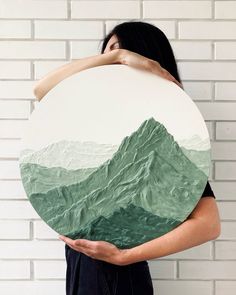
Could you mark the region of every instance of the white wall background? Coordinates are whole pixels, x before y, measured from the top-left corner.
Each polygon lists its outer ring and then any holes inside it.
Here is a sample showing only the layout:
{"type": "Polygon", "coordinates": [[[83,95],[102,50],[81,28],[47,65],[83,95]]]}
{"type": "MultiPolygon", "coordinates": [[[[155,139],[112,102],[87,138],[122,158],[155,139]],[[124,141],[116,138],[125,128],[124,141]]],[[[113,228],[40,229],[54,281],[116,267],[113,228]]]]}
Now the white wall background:
{"type": "Polygon", "coordinates": [[[35,98],[32,91],[34,83],[49,71],[74,59],[99,53],[99,42],[115,23],[133,19],[142,19],[155,24],[165,32],[172,45],[186,92],[193,98],[203,115],[211,136],[212,152],[212,172],[209,180],[215,193],[222,221],[222,233],[217,239],[179,253],[148,261],[156,294],[161,295],[236,295],[236,104],[236,1],[209,1],[205,0],[189,1],[143,1],[133,0],[107,1],[25,0],[0,0],[0,295],[33,295],[65,294],[65,268],[64,243],[57,239],[57,235],[41,220],[28,201],[21,184],[18,166],[19,142],[26,122],[34,106],[35,98]]]}

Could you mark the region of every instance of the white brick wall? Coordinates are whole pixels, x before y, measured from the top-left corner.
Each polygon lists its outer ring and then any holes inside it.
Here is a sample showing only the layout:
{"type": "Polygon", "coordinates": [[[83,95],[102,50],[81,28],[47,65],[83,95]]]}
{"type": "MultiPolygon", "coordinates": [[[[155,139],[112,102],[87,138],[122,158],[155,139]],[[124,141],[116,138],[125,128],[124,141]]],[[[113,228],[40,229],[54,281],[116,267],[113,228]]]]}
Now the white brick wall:
{"type": "Polygon", "coordinates": [[[0,294],[5,295],[21,294],[26,295],[45,295],[52,294],[65,295],[65,268],[64,243],[58,240],[56,233],[42,221],[27,199],[21,181],[18,167],[19,145],[27,120],[34,106],[35,98],[32,90],[35,82],[51,70],[73,59],[99,53],[99,42],[111,28],[119,22],[134,19],[141,19],[154,24],[164,31],[169,39],[174,51],[185,90],[193,99],[203,115],[210,135],[212,146],[212,171],[210,177],[210,182],[215,193],[222,222],[222,231],[218,239],[163,258],[150,260],[149,264],[156,294],[166,295],[236,295],[236,289],[236,69],[236,1],[178,0],[147,1],[135,0],[106,1],[32,0],[0,0],[0,294]]]}

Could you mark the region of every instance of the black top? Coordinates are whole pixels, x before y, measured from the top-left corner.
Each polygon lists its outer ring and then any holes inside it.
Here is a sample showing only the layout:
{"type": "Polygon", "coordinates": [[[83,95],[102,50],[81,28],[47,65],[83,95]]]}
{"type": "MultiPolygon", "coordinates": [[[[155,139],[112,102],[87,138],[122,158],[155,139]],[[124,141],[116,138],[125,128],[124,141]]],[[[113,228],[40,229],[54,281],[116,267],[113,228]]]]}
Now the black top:
{"type": "Polygon", "coordinates": [[[214,192],[213,191],[208,181],[207,182],[207,183],[203,192],[201,198],[204,197],[210,196],[215,198],[214,192]]]}

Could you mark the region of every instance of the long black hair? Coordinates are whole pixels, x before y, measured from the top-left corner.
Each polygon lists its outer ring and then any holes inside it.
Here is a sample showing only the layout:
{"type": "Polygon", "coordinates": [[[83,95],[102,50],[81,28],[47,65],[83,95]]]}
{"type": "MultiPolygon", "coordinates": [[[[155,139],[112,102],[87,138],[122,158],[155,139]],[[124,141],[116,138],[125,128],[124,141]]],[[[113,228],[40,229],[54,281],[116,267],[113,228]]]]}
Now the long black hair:
{"type": "Polygon", "coordinates": [[[165,34],[157,27],[149,23],[144,22],[140,21],[128,21],[117,25],[107,34],[103,40],[101,51],[102,55],[110,38],[115,34],[119,42],[119,47],[125,49],[135,52],[148,58],[156,61],[173,76],[175,77],[175,79],[181,83],[174,54],[171,46],[165,34]]]}

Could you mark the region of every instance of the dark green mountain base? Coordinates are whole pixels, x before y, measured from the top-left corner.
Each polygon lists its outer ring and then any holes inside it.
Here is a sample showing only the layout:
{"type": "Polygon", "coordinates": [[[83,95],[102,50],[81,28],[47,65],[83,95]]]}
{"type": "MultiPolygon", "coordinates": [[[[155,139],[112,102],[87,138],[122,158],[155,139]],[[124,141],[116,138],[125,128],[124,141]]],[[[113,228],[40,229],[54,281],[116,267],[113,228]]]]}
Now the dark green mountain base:
{"type": "Polygon", "coordinates": [[[69,234],[73,239],[82,238],[93,240],[98,240],[111,242],[121,249],[131,248],[153,239],[159,237],[173,229],[181,223],[180,221],[154,215],[140,207],[130,204],[125,208],[120,208],[114,211],[110,217],[106,218],[102,216],[99,217],[90,224],[90,226],[86,227],[83,230],[79,230],[77,233],[69,234]]]}

